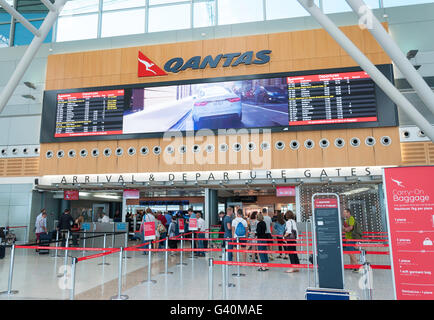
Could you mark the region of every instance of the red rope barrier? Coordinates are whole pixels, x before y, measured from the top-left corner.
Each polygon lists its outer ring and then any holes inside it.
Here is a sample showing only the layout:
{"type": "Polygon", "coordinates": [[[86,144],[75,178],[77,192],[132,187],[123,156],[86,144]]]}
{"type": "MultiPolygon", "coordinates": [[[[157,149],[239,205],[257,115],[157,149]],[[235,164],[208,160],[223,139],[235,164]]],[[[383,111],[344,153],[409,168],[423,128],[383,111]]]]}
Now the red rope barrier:
{"type": "Polygon", "coordinates": [[[28,246],[16,245],[15,248],[26,249],[33,249],[52,250],[59,250],[78,251],[109,251],[114,249],[112,248],[93,248],[73,247],[63,247],[43,246],[28,246]]]}
{"type": "Polygon", "coordinates": [[[81,257],[77,258],[77,262],[88,260],[89,260],[101,257],[115,253],[120,251],[120,249],[113,249],[108,252],[105,252],[96,254],[83,257],[81,257]]]}
{"type": "Polygon", "coordinates": [[[221,249],[211,248],[197,248],[191,249],[193,248],[173,249],[151,249],[147,248],[139,249],[132,247],[127,247],[129,248],[125,248],[124,251],[135,251],[139,252],[141,251],[150,252],[148,251],[155,252],[182,252],[190,252],[194,251],[203,252],[221,252],[221,249]]]}

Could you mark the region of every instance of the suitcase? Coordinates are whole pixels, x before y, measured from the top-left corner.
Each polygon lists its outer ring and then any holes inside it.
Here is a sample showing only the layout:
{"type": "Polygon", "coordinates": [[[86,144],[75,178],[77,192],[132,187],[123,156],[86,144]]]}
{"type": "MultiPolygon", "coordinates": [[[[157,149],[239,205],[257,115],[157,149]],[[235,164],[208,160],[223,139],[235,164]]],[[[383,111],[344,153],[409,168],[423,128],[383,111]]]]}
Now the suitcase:
{"type": "MultiPolygon", "coordinates": [[[[42,233],[39,238],[40,240],[39,246],[50,246],[51,236],[51,235],[49,232],[48,234],[42,233]]],[[[39,252],[40,255],[48,254],[49,252],[49,250],[47,249],[40,249],[39,252]]]]}
{"type": "Polygon", "coordinates": [[[0,259],[3,259],[5,257],[6,247],[4,245],[0,245],[0,259]]]}

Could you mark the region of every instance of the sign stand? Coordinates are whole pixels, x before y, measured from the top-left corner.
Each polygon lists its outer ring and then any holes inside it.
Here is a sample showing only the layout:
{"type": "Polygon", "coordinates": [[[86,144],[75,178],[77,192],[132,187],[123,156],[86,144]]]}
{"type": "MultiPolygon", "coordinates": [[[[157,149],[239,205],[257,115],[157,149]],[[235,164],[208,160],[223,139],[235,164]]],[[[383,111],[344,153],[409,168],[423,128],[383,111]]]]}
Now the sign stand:
{"type": "Polygon", "coordinates": [[[315,285],[321,288],[334,289],[344,289],[344,271],[343,254],[342,231],[342,225],[340,211],[340,205],[339,196],[334,193],[317,193],[312,196],[313,220],[313,228],[312,232],[313,238],[313,245],[314,271],[315,277],[319,282],[315,281],[315,285]]]}

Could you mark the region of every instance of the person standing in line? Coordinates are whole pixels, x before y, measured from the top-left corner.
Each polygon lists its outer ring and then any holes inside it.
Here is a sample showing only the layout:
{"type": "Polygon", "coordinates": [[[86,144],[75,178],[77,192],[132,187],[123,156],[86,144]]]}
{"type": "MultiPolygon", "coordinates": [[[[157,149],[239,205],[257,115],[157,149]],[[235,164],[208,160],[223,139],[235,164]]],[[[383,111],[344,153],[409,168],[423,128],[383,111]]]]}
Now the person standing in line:
{"type": "MultiPolygon", "coordinates": [[[[355,219],[351,214],[351,213],[350,209],[346,208],[345,208],[343,212],[344,223],[343,224],[342,229],[343,227],[343,232],[345,232],[345,239],[350,240],[359,238],[362,236],[356,236],[355,228],[357,223],[355,219]]],[[[344,251],[357,251],[357,248],[353,245],[357,244],[357,241],[346,241],[345,244],[348,244],[352,246],[350,246],[344,247],[344,251]]],[[[350,259],[350,263],[353,265],[357,265],[358,263],[358,259],[356,255],[354,254],[349,254],[350,259]]],[[[357,272],[360,271],[356,268],[357,269],[353,269],[353,272],[357,272]]]]}
{"type": "MultiPolygon", "coordinates": [[[[169,225],[168,232],[169,240],[168,244],[170,249],[177,249],[177,240],[173,239],[177,234],[176,230],[177,226],[177,216],[175,215],[173,215],[171,219],[171,221],[169,225]]],[[[175,254],[176,253],[172,251],[170,254],[170,256],[174,256],[175,254]]]]}
{"type": "MultiPolygon", "coordinates": [[[[142,248],[148,248],[148,244],[153,242],[150,240],[144,240],[145,239],[144,230],[144,223],[147,222],[153,222],[154,224],[154,230],[156,237],[157,235],[156,229],[157,227],[157,223],[154,215],[151,209],[149,208],[147,208],[142,220],[142,224],[141,229],[143,233],[143,244],[142,248]]],[[[143,255],[147,255],[149,253],[146,251],[144,251],[143,255]]]]}
{"type": "MultiPolygon", "coordinates": [[[[263,208],[262,210],[263,220],[265,222],[266,226],[266,239],[271,240],[273,239],[271,232],[272,219],[271,218],[268,214],[268,212],[267,208],[263,208]]],[[[272,254],[269,255],[269,260],[274,260],[274,258],[272,254]]],[[[271,251],[273,250],[273,246],[268,246],[268,250],[271,251]]],[[[274,242],[272,241],[267,241],[268,244],[272,244],[274,242]]]]}
{"type": "MultiPolygon", "coordinates": [[[[198,212],[196,215],[197,219],[198,233],[197,232],[198,242],[198,248],[203,249],[206,247],[205,244],[205,234],[206,226],[205,221],[202,217],[201,213],[198,212]]],[[[205,257],[205,252],[197,252],[197,256],[204,257],[205,257]]]]}
{"type": "MultiPolygon", "coordinates": [[[[256,231],[258,222],[257,217],[258,212],[257,211],[253,211],[250,215],[249,220],[248,218],[249,232],[249,238],[251,239],[255,239],[256,237],[256,231]]],[[[257,259],[258,261],[258,257],[257,253],[253,253],[255,254],[250,254],[250,259],[252,262],[256,262],[257,259]]],[[[254,246],[250,246],[249,245],[248,250],[252,250],[256,251],[258,247],[254,246]]],[[[251,241],[251,243],[256,243],[256,241],[251,241]]]]}
{"type": "MultiPolygon", "coordinates": [[[[232,219],[233,214],[233,210],[232,206],[227,208],[227,213],[223,220],[224,232],[224,240],[223,245],[225,248],[225,244],[233,241],[232,238],[232,223],[233,217],[232,219]]],[[[232,262],[232,252],[228,252],[228,260],[232,262]]],[[[229,244],[227,249],[233,249],[233,245],[229,244]]]]}
{"type": "MultiPolygon", "coordinates": [[[[286,223],[282,213],[278,211],[277,215],[276,220],[273,224],[273,230],[276,237],[279,245],[278,247],[279,251],[284,251],[283,248],[283,240],[282,242],[285,232],[285,227],[286,223]]],[[[280,253],[277,258],[284,258],[284,254],[280,253]]]]}
{"type": "MultiPolygon", "coordinates": [[[[246,240],[241,239],[247,237],[248,226],[247,222],[244,218],[243,215],[243,211],[242,209],[238,209],[236,218],[232,221],[232,238],[239,238],[240,248],[241,249],[245,249],[245,246],[246,240]]],[[[244,251],[243,256],[243,261],[246,262],[246,257],[247,255],[244,251]]]]}
{"type": "Polygon", "coordinates": [[[58,222],[58,226],[57,228],[61,233],[62,247],[64,247],[66,243],[66,235],[68,231],[71,232],[71,229],[74,223],[74,220],[70,214],[70,209],[65,209],[58,222]]]}
{"type": "Polygon", "coordinates": [[[119,210],[116,210],[114,217],[113,222],[122,222],[122,217],[119,210]]]}
{"type": "MultiPolygon", "coordinates": [[[[40,242],[40,238],[41,234],[45,233],[48,234],[46,217],[47,217],[46,209],[42,209],[40,213],[36,218],[35,227],[36,243],[39,244],[40,242]]],[[[37,250],[36,248],[36,252],[39,252],[38,248],[37,250]]]]}
{"type": "MultiPolygon", "coordinates": [[[[167,234],[167,228],[166,226],[167,222],[165,216],[166,215],[163,215],[161,211],[158,211],[156,217],[156,218],[160,223],[158,223],[157,230],[159,231],[160,237],[159,237],[161,240],[166,238],[167,234]]],[[[163,241],[162,241],[158,243],[158,248],[164,248],[165,245],[163,241]]]]}
{"type": "MultiPolygon", "coordinates": [[[[264,221],[264,217],[262,213],[259,213],[257,218],[258,222],[256,230],[256,236],[258,240],[258,243],[263,244],[262,246],[258,246],[258,251],[267,251],[267,241],[264,240],[268,239],[268,238],[266,230],[267,229],[266,224],[264,221]]],[[[260,259],[260,263],[267,263],[269,262],[268,255],[267,253],[260,253],[259,255],[260,259]]],[[[267,271],[270,270],[266,267],[261,266],[258,270],[259,271],[267,271]]]]}
{"type": "MultiPolygon", "coordinates": [[[[298,235],[297,224],[296,226],[295,216],[293,212],[289,210],[289,211],[286,212],[285,216],[287,221],[286,222],[286,228],[285,235],[286,243],[291,245],[286,246],[285,251],[296,251],[296,243],[298,235]]],[[[301,264],[300,263],[297,253],[290,253],[289,256],[291,264],[297,265],[301,264]]],[[[291,268],[284,272],[289,273],[299,272],[299,269],[298,269],[291,268]]]]}

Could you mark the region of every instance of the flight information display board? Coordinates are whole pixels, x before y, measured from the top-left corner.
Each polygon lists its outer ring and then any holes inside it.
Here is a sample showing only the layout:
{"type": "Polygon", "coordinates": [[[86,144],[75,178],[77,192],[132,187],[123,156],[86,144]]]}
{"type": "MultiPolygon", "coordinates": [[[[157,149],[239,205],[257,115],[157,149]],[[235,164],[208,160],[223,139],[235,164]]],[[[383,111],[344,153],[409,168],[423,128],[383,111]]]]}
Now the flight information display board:
{"type": "Polygon", "coordinates": [[[107,135],[122,134],[124,105],[124,90],[111,90],[105,91],[84,92],[63,94],[57,94],[57,103],[56,126],[55,137],[71,137],[76,136],[107,135]]]}
{"type": "Polygon", "coordinates": [[[346,73],[323,74],[292,77],[288,77],[289,105],[289,125],[293,126],[298,125],[353,123],[358,122],[374,122],[378,120],[376,103],[375,84],[366,72],[350,72],[346,73]]]}
{"type": "MultiPolygon", "coordinates": [[[[398,126],[397,108],[393,103],[365,72],[358,68],[346,68],[215,78],[88,88],[45,91],[41,130],[41,143],[68,141],[134,139],[164,136],[167,131],[188,132],[208,129],[217,132],[223,129],[270,129],[274,132],[398,126]]],[[[393,80],[392,65],[379,65],[379,69],[389,80],[393,80]]]]}

